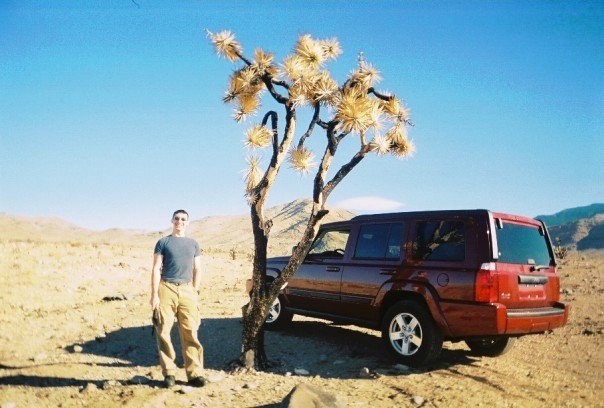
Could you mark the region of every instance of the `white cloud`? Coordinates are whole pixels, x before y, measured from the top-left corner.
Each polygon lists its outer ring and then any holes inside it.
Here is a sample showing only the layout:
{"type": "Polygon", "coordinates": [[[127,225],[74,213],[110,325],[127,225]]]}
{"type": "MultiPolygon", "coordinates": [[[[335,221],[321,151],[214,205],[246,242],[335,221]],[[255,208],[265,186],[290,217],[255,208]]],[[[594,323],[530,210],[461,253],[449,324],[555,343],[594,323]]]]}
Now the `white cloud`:
{"type": "Polygon", "coordinates": [[[390,212],[400,210],[404,205],[403,203],[385,198],[373,196],[363,196],[346,199],[335,203],[335,206],[357,212],[390,212]]]}

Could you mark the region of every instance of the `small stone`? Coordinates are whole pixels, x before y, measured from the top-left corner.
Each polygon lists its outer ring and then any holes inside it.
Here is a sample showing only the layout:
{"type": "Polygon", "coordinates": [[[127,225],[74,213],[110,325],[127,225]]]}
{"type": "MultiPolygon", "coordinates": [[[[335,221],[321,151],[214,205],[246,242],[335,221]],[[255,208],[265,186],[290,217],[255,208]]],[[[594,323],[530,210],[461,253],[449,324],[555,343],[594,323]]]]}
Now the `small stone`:
{"type": "Polygon", "coordinates": [[[183,386],[178,389],[176,389],[177,392],[183,394],[188,394],[194,391],[195,387],[184,385],[186,386],[183,386]]]}
{"type": "Polygon", "coordinates": [[[39,353],[32,359],[34,362],[39,363],[47,359],[48,358],[47,354],[43,353],[39,353]]]}
{"type": "Polygon", "coordinates": [[[224,380],[224,373],[225,372],[221,371],[218,373],[213,373],[205,377],[208,382],[212,383],[216,383],[221,381],[224,380]]]}
{"type": "Polygon", "coordinates": [[[260,386],[256,383],[247,383],[243,385],[243,388],[246,389],[254,390],[258,388],[260,386]]]}
{"type": "Polygon", "coordinates": [[[394,367],[395,370],[401,372],[405,372],[409,371],[409,367],[403,364],[396,364],[394,367]]]}
{"type": "Polygon", "coordinates": [[[81,393],[87,394],[88,393],[93,392],[98,390],[98,387],[93,383],[87,383],[87,384],[81,391],[81,393]]]}
{"type": "Polygon", "coordinates": [[[129,380],[130,385],[131,384],[148,384],[150,380],[146,377],[141,375],[137,375],[133,377],[129,380]]]}
{"type": "Polygon", "coordinates": [[[412,401],[416,406],[420,406],[424,404],[426,399],[421,396],[414,396],[413,398],[412,396],[412,401]]]}
{"type": "Polygon", "coordinates": [[[110,389],[120,385],[120,383],[116,380],[107,380],[102,383],[101,388],[104,390],[110,389]]]}
{"type": "Polygon", "coordinates": [[[81,353],[83,351],[83,347],[79,345],[75,345],[74,347],[73,345],[73,351],[76,353],[81,353]]]}
{"type": "Polygon", "coordinates": [[[301,368],[296,368],[294,371],[295,374],[298,375],[306,376],[310,374],[308,370],[301,368]]]}
{"type": "Polygon", "coordinates": [[[358,375],[359,378],[368,379],[368,378],[372,378],[372,375],[370,371],[367,367],[365,367],[361,369],[358,375]]]}

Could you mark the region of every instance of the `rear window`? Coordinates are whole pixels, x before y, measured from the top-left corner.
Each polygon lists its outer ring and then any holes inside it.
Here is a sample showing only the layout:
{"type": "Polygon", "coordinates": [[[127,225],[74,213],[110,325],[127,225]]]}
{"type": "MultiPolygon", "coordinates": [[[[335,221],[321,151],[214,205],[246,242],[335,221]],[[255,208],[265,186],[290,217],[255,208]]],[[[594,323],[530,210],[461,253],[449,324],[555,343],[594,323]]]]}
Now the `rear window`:
{"type": "Polygon", "coordinates": [[[424,261],[465,261],[465,229],[463,221],[421,221],[417,223],[416,236],[413,245],[413,259],[424,261]]]}
{"type": "Polygon", "coordinates": [[[384,223],[382,224],[367,224],[361,226],[354,255],[354,258],[375,259],[398,260],[401,254],[401,250],[403,227],[403,223],[384,223]]]}
{"type": "Polygon", "coordinates": [[[549,265],[553,265],[554,261],[551,257],[547,242],[546,237],[542,229],[532,226],[507,223],[503,223],[502,228],[498,228],[496,232],[499,255],[499,261],[504,262],[522,264],[549,265]]]}

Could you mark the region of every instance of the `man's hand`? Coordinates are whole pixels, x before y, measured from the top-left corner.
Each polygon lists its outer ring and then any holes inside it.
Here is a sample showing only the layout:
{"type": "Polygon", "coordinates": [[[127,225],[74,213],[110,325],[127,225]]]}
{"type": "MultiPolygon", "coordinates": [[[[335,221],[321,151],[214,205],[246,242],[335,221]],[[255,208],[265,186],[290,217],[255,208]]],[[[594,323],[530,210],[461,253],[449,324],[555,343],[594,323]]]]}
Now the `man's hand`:
{"type": "Polygon", "coordinates": [[[158,294],[152,294],[151,298],[150,303],[152,310],[154,310],[158,308],[160,303],[158,294]]]}

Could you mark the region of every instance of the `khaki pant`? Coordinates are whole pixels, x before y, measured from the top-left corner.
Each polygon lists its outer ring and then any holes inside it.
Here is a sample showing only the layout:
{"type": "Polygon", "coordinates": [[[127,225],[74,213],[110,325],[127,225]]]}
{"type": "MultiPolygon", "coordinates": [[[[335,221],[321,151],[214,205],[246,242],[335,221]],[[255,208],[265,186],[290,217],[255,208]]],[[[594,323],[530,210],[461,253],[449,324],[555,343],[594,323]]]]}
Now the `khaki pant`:
{"type": "Polygon", "coordinates": [[[198,295],[191,283],[176,285],[161,280],[159,290],[160,305],[159,310],[159,321],[157,327],[157,343],[163,376],[174,375],[177,368],[175,361],[176,355],[171,339],[171,331],[176,317],[178,321],[178,329],[186,374],[189,380],[202,375],[203,365],[203,348],[197,337],[200,320],[198,305],[198,295]]]}

